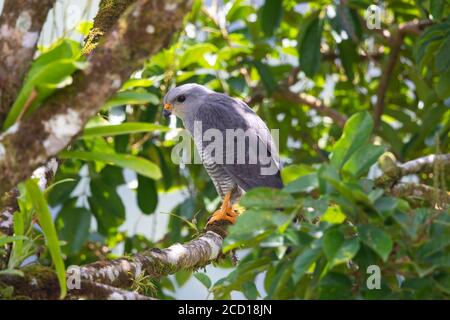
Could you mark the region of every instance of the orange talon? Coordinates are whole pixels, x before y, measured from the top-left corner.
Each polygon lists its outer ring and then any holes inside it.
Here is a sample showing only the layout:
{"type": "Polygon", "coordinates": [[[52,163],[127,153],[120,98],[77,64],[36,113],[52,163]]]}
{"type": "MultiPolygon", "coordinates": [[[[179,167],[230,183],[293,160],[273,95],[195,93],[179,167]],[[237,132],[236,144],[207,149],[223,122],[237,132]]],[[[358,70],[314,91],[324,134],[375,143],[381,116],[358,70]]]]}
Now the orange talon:
{"type": "Polygon", "coordinates": [[[211,217],[209,219],[207,225],[209,225],[216,221],[219,221],[224,220],[230,222],[231,224],[235,224],[239,213],[233,209],[230,202],[231,196],[231,191],[227,193],[219,210],[215,211],[211,217]]]}

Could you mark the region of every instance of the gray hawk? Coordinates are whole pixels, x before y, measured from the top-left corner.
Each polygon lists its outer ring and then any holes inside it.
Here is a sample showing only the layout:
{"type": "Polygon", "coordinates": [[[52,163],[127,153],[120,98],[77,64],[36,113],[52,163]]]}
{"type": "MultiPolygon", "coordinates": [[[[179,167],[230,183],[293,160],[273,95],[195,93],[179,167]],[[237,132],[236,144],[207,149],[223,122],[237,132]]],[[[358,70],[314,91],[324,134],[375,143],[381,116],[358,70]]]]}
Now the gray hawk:
{"type": "Polygon", "coordinates": [[[215,92],[199,84],[190,83],[176,87],[168,91],[164,98],[164,116],[168,117],[173,114],[180,118],[188,131],[194,138],[194,142],[204,167],[212,180],[217,191],[223,201],[221,207],[210,217],[208,225],[215,221],[225,220],[235,224],[238,213],[236,206],[243,193],[255,187],[283,188],[283,184],[280,176],[280,163],[276,146],[268,128],[264,122],[247,104],[240,100],[221,93],[215,92]],[[205,138],[209,131],[215,133],[214,140],[205,138]],[[225,141],[218,143],[219,132],[225,141]],[[212,143],[216,143],[216,148],[207,148],[212,143]],[[244,143],[239,144],[238,140],[244,138],[244,143]]]}

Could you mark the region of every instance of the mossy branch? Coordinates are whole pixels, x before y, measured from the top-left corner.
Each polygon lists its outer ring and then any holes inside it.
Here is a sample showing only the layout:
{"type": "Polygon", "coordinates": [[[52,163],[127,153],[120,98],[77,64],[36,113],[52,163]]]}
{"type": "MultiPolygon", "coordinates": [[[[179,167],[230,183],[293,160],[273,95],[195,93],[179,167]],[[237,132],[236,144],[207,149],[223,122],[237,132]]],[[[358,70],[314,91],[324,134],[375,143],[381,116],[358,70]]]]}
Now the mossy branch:
{"type": "MultiPolygon", "coordinates": [[[[108,261],[101,261],[82,266],[69,266],[67,274],[68,298],[113,299],[146,299],[146,297],[136,293],[123,290],[131,288],[138,277],[146,276],[155,279],[175,273],[181,270],[189,270],[201,268],[220,258],[227,223],[216,223],[206,229],[202,235],[184,244],[175,244],[165,249],[152,249],[130,256],[108,261]]],[[[24,296],[34,299],[57,299],[59,290],[56,274],[48,267],[33,265],[22,269],[23,276],[14,274],[0,274],[0,287],[13,287],[13,298],[24,296]]]]}
{"type": "Polygon", "coordinates": [[[95,48],[98,44],[100,40],[113,26],[126,9],[133,3],[137,0],[102,0],[100,3],[98,13],[94,19],[93,26],[85,40],[85,43],[81,53],[84,55],[89,55],[95,48]]]}

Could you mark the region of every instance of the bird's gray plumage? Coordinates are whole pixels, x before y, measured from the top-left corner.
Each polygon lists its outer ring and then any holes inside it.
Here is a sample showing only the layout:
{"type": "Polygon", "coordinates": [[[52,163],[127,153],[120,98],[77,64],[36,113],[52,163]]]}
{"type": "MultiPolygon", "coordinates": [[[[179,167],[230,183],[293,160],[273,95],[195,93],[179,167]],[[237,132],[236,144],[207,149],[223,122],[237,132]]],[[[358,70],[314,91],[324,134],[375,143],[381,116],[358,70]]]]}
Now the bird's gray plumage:
{"type": "Polygon", "coordinates": [[[232,202],[238,200],[242,192],[257,187],[283,188],[279,170],[280,166],[274,141],[264,121],[250,108],[242,101],[221,93],[217,93],[197,84],[187,84],[170,90],[164,99],[165,103],[173,104],[173,113],[181,118],[187,130],[196,137],[195,142],[197,150],[204,150],[200,154],[204,166],[211,178],[219,194],[223,198],[227,192],[234,188],[238,192],[233,192],[232,202]],[[228,155],[235,158],[231,164],[226,162],[226,151],[230,152],[230,149],[224,149],[223,161],[219,164],[206,150],[210,142],[199,139],[199,135],[194,135],[194,125],[197,120],[201,122],[202,134],[209,129],[217,129],[226,137],[226,129],[241,129],[247,133],[247,140],[245,144],[245,164],[237,163],[238,154],[228,155]],[[250,155],[261,151],[270,160],[269,164],[263,164],[258,155],[256,164],[249,164],[250,155]],[[273,175],[263,175],[260,170],[271,165],[277,167],[273,175]],[[250,150],[248,142],[252,139],[258,140],[260,148],[265,150],[250,150]],[[178,104],[177,99],[181,94],[186,100],[178,104]]]}

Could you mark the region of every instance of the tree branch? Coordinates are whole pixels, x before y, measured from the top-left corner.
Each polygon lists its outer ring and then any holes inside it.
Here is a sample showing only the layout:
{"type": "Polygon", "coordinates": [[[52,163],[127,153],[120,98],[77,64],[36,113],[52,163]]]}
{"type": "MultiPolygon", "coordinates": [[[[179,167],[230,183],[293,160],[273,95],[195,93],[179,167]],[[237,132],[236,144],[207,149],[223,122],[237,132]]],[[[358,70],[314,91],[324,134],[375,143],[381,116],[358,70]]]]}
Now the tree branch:
{"type": "Polygon", "coordinates": [[[378,129],[381,119],[381,117],[384,111],[386,95],[388,87],[394,71],[400,52],[404,37],[408,34],[419,35],[424,28],[432,24],[432,20],[427,20],[421,21],[415,20],[399,25],[397,30],[393,31],[392,35],[388,39],[391,49],[388,59],[383,67],[377,91],[377,98],[374,110],[374,127],[378,129]]]}
{"type": "MultiPolygon", "coordinates": [[[[73,269],[76,274],[71,275],[79,277],[82,280],[88,280],[121,288],[125,288],[130,287],[136,277],[140,275],[149,276],[153,278],[157,278],[171,274],[181,270],[197,269],[205,266],[219,257],[223,240],[223,237],[213,231],[208,231],[199,237],[185,244],[175,244],[166,249],[152,249],[132,256],[128,258],[124,258],[108,261],[101,261],[88,265],[83,266],[78,269],[73,269]]],[[[68,277],[72,277],[69,273],[68,277]]]]}
{"type": "Polygon", "coordinates": [[[0,140],[0,173],[0,194],[5,193],[18,183],[28,177],[33,170],[65,148],[83,128],[85,124],[120,87],[122,83],[128,79],[132,73],[140,67],[150,55],[154,54],[169,44],[173,34],[181,28],[183,18],[190,8],[192,1],[172,0],[168,1],[148,0],[137,0],[121,17],[97,48],[95,53],[88,58],[88,67],[74,74],[73,79],[73,84],[60,90],[50,98],[30,117],[19,124],[17,130],[4,135],[0,140]]]}
{"type": "Polygon", "coordinates": [[[450,204],[450,194],[443,190],[437,189],[427,185],[414,183],[399,183],[390,188],[390,193],[396,197],[415,198],[423,199],[431,203],[439,202],[440,199],[443,204],[450,204]]]}
{"type": "Polygon", "coordinates": [[[298,104],[302,104],[306,105],[315,110],[322,115],[330,117],[338,126],[343,127],[347,119],[344,115],[341,114],[336,110],[326,105],[319,99],[315,97],[302,92],[300,93],[294,93],[288,89],[281,89],[280,91],[275,93],[275,94],[278,99],[285,100],[298,104]]]}
{"type": "Polygon", "coordinates": [[[0,18],[0,127],[1,127],[21,87],[26,74],[32,62],[36,49],[40,33],[49,11],[53,6],[55,0],[6,0],[4,4],[3,12],[0,18]]]}
{"type": "MultiPolygon", "coordinates": [[[[221,254],[221,248],[223,240],[226,235],[227,222],[217,222],[207,228],[205,233],[185,244],[175,244],[165,249],[152,249],[130,256],[108,261],[101,261],[79,267],[75,266],[69,267],[67,272],[68,298],[115,299],[141,299],[148,298],[136,293],[122,290],[117,288],[130,288],[138,277],[147,276],[155,279],[172,274],[180,270],[198,269],[205,266],[219,258],[221,254]]],[[[14,274],[0,274],[0,286],[13,286],[15,297],[24,296],[34,299],[58,299],[59,289],[57,277],[53,270],[47,267],[33,264],[22,269],[23,276],[14,274]]]]}
{"type": "Polygon", "coordinates": [[[99,7],[99,11],[94,19],[93,26],[85,40],[85,43],[81,53],[84,55],[89,55],[95,48],[98,44],[102,36],[104,36],[113,26],[117,21],[121,15],[132,3],[136,2],[136,0],[101,0],[99,7]]]}
{"type": "Polygon", "coordinates": [[[446,166],[450,166],[450,154],[430,155],[412,160],[404,163],[405,164],[397,164],[394,156],[389,153],[385,153],[380,157],[379,162],[380,167],[383,172],[381,176],[376,179],[377,185],[388,185],[394,183],[399,180],[404,176],[411,174],[432,172],[436,164],[446,166]]]}
{"type": "Polygon", "coordinates": [[[78,299],[111,300],[152,300],[151,298],[132,291],[128,291],[120,289],[110,286],[102,284],[84,280],[80,284],[80,289],[75,288],[68,291],[68,295],[67,299],[78,299]]]}
{"type": "MultiPolygon", "coordinates": [[[[397,182],[404,176],[412,174],[425,173],[436,171],[436,168],[443,168],[450,165],[450,154],[431,155],[412,160],[402,164],[397,164],[394,156],[390,153],[385,153],[380,158],[378,162],[383,174],[375,180],[375,184],[386,189],[387,192],[397,197],[414,198],[420,198],[443,208],[450,203],[450,194],[445,190],[441,190],[438,185],[433,187],[422,184],[397,182]]],[[[445,189],[445,185],[440,187],[445,189]]],[[[433,173],[439,174],[437,171],[433,173]]]]}

